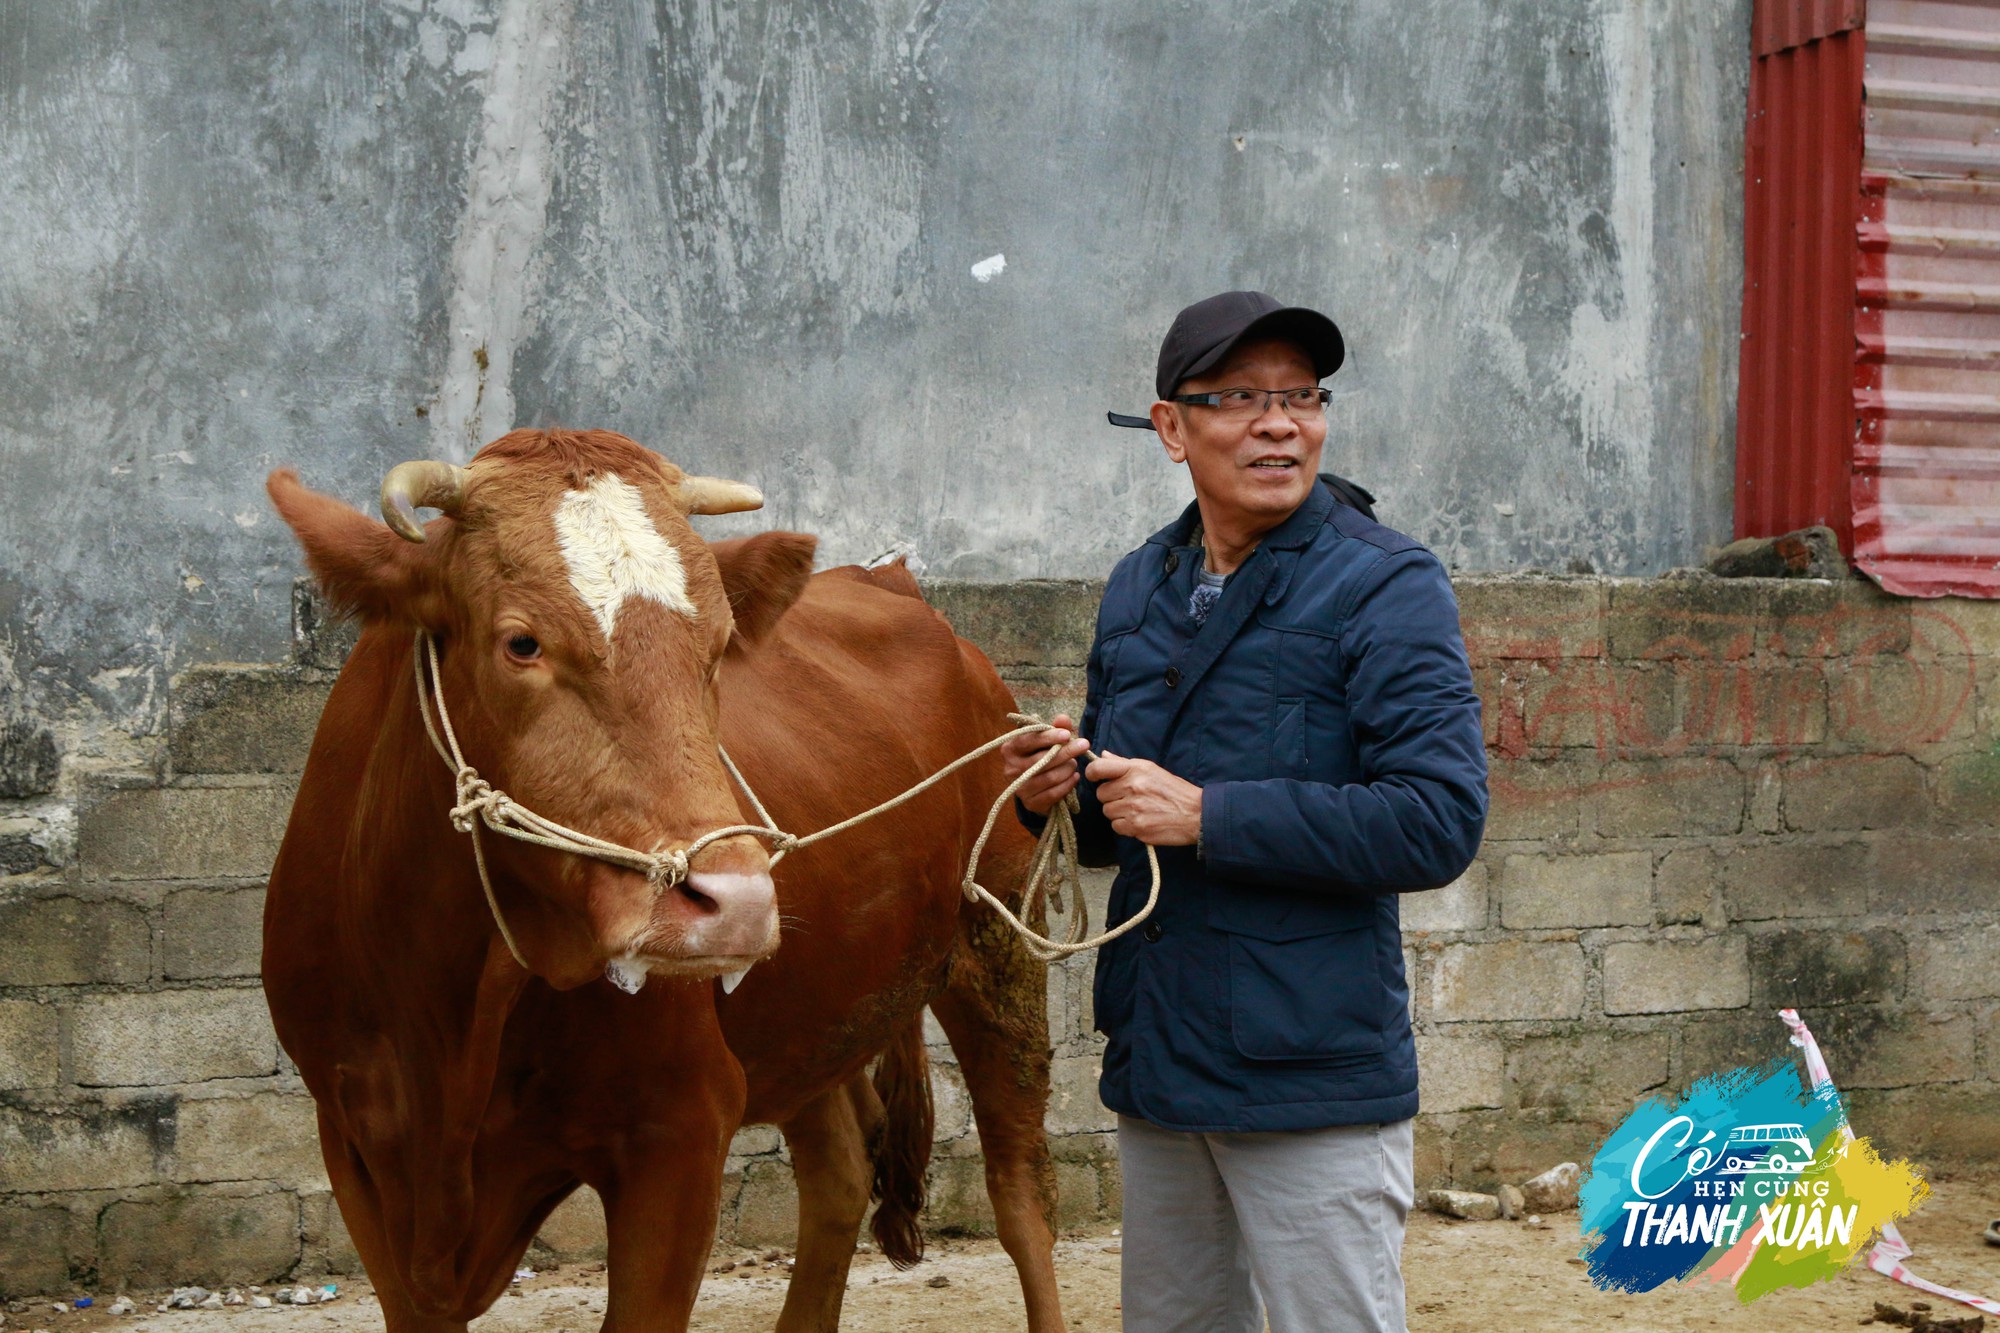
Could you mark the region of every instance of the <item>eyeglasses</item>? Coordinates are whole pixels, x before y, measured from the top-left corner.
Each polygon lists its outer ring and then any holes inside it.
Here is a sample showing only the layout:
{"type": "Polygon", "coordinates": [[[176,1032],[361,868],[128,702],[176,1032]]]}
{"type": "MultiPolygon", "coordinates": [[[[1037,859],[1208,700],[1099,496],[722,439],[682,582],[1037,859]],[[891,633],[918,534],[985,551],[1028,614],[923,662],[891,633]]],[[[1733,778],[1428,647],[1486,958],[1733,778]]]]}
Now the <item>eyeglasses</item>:
{"type": "Polygon", "coordinates": [[[1223,417],[1249,419],[1259,417],[1268,412],[1271,402],[1276,399],[1288,416],[1301,421],[1322,414],[1332,394],[1329,389],[1315,386],[1276,390],[1264,390],[1242,387],[1207,393],[1177,395],[1168,400],[1183,404],[1214,407],[1223,417]]]}

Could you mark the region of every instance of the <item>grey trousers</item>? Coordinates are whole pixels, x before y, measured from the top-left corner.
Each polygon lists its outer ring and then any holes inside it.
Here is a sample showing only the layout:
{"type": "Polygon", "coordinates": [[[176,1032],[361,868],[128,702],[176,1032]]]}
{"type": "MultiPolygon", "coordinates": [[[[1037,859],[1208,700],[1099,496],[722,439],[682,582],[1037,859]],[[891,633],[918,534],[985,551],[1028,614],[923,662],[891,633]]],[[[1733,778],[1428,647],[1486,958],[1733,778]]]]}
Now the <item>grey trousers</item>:
{"type": "Polygon", "coordinates": [[[1121,1285],[1124,1329],[1131,1333],[1263,1333],[1267,1315],[1272,1333],[1404,1332],[1405,1303],[1400,1261],[1407,1216],[1413,1202],[1412,1121],[1276,1133],[1184,1133],[1121,1115],[1117,1130],[1124,1192],[1121,1285]]]}

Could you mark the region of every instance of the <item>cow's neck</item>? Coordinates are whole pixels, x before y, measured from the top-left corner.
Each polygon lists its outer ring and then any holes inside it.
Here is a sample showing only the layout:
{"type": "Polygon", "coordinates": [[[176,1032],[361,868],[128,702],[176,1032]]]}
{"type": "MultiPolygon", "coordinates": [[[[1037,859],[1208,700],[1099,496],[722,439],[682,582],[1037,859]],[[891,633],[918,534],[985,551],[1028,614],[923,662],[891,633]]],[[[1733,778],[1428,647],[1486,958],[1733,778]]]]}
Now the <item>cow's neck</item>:
{"type": "Polygon", "coordinates": [[[384,718],[356,806],[358,821],[347,842],[356,870],[344,880],[361,892],[341,919],[342,944],[362,978],[354,1002],[365,1007],[370,1036],[352,1072],[367,1086],[353,1109],[361,1111],[387,1093],[398,1115],[347,1116],[365,1155],[378,1156],[370,1171],[387,1191],[406,1180],[412,1281],[439,1295],[460,1289],[459,1259],[474,1210],[473,1148],[489,1106],[507,1023],[532,977],[515,962],[485,906],[469,840],[448,823],[453,783],[424,736],[405,650],[379,717],[384,718]]]}

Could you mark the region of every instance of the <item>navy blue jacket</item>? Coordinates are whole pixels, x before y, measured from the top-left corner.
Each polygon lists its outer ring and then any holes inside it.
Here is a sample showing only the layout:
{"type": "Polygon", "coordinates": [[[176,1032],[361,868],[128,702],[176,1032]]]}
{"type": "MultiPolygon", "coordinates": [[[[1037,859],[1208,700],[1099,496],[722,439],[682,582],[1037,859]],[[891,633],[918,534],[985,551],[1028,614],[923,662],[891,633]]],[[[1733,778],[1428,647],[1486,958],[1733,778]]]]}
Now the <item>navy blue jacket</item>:
{"type": "MultiPolygon", "coordinates": [[[[1115,567],[1100,607],[1081,732],[1098,752],[1148,759],[1203,788],[1202,848],[1160,848],[1163,892],[1150,922],[1099,951],[1094,994],[1096,1026],[1108,1036],[1099,1094],[1108,1107],[1174,1130],[1265,1131],[1402,1120],[1417,1112],[1417,1076],[1396,893],[1448,884],[1473,860],[1486,818],[1486,772],[1480,712],[1460,634],[1456,603],[1441,563],[1417,542],[1372,521],[1318,487],[1236,570],[1198,633],[1187,604],[1202,560],[1194,506],[1115,567]]],[[[1118,864],[1108,924],[1126,921],[1144,902],[1149,876],[1142,844],[1113,834],[1088,781],[1080,784],[1079,842],[1086,864],[1118,864]]]]}

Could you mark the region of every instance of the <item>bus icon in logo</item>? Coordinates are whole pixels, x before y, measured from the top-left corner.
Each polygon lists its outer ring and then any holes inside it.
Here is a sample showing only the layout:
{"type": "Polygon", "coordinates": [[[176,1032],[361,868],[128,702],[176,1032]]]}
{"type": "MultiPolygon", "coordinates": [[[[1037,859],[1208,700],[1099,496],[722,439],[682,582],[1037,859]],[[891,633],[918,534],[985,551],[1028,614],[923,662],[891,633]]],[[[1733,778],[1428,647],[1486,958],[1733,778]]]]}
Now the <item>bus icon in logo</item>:
{"type": "Polygon", "coordinates": [[[1731,1132],[1723,1148],[1722,1174],[1796,1174],[1812,1163],[1813,1151],[1803,1126],[1798,1124],[1764,1124],[1738,1127],[1731,1132]]]}

